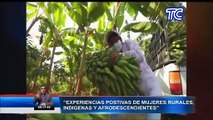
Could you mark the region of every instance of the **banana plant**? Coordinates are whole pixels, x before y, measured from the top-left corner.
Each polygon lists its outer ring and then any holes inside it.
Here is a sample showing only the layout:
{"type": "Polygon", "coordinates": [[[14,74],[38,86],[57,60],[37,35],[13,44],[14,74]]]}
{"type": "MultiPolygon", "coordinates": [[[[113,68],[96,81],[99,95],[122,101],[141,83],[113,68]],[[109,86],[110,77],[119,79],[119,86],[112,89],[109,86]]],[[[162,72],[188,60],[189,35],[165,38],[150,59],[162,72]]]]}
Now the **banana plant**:
{"type": "Polygon", "coordinates": [[[40,3],[49,24],[49,26],[48,26],[50,30],[49,32],[52,36],[52,40],[51,40],[45,44],[47,45],[43,48],[53,47],[52,50],[52,54],[50,62],[50,66],[48,71],[49,73],[47,77],[47,81],[46,84],[47,90],[52,90],[50,89],[51,79],[51,75],[52,71],[53,63],[56,47],[59,47],[62,40],[63,39],[60,32],[64,27],[66,22],[66,15],[63,10],[64,5],[61,3],[54,3],[50,2],[46,4],[48,5],[42,4],[40,3]]]}
{"type": "Polygon", "coordinates": [[[37,47],[33,46],[32,42],[29,37],[28,39],[27,37],[26,47],[27,51],[26,56],[26,63],[27,61],[26,68],[26,76],[27,82],[26,80],[27,84],[27,91],[30,92],[32,88],[31,82],[33,82],[32,79],[34,79],[38,74],[39,73],[37,69],[36,69],[39,63],[38,57],[39,58],[40,58],[42,53],[37,49],[35,48],[37,47]]]}
{"type": "Polygon", "coordinates": [[[82,48],[81,51],[82,51],[80,55],[81,56],[80,63],[78,71],[77,81],[77,85],[75,93],[75,95],[79,95],[81,90],[82,84],[82,79],[84,75],[84,70],[85,54],[87,51],[87,47],[88,43],[89,45],[94,43],[94,40],[90,39],[91,37],[94,33],[94,29],[90,28],[91,23],[95,22],[96,21],[103,15],[105,10],[104,9],[103,3],[98,2],[94,2],[90,3],[85,2],[79,3],[81,2],[73,2],[69,3],[65,2],[64,4],[67,8],[69,17],[76,23],[78,27],[76,31],[78,31],[78,36],[79,34],[80,39],[78,38],[77,40],[82,40],[84,41],[82,46],[80,47],[82,48]]]}
{"type": "MultiPolygon", "coordinates": [[[[29,33],[31,29],[35,24],[37,22],[40,20],[41,21],[45,19],[41,14],[40,12],[39,12],[41,8],[40,7],[38,4],[34,3],[27,3],[27,21],[30,22],[28,21],[32,20],[28,28],[27,29],[26,34],[27,32],[27,36],[30,36],[29,33]]],[[[33,82],[31,86],[32,86],[29,90],[28,88],[28,92],[35,92],[36,85],[38,77],[40,72],[39,72],[42,68],[43,63],[45,60],[49,51],[47,50],[42,50],[42,54],[41,57],[38,57],[36,58],[40,60],[38,64],[38,67],[35,67],[34,76],[32,79],[33,79],[33,82]]],[[[43,39],[43,36],[41,36],[40,40],[43,39]]],[[[30,81],[27,82],[30,83],[30,81]]],[[[29,48],[28,46],[27,49],[29,48]]],[[[28,42],[28,39],[27,40],[28,42]]]]}
{"type": "MultiPolygon", "coordinates": [[[[56,48],[61,40],[62,39],[59,32],[63,27],[64,26],[66,21],[66,17],[63,11],[63,4],[61,3],[55,3],[49,2],[51,3],[46,3],[38,2],[37,4],[38,8],[40,8],[42,12],[39,16],[41,19],[42,17],[42,22],[41,27],[43,24],[46,28],[47,29],[45,35],[44,34],[42,30],[42,37],[44,37],[44,41],[42,44],[42,48],[44,52],[44,53],[49,50],[50,47],[54,47],[52,48],[52,52],[48,74],[46,84],[47,90],[50,90],[50,86],[51,72],[53,64],[54,55],[56,48]]],[[[35,78],[33,88],[34,90],[37,81],[35,78]]],[[[42,59],[40,63],[39,68],[42,66],[42,62],[44,62],[44,59],[42,59]]],[[[29,29],[31,26],[27,29],[29,30],[29,29]]],[[[31,25],[33,25],[32,23],[31,25]]]]}

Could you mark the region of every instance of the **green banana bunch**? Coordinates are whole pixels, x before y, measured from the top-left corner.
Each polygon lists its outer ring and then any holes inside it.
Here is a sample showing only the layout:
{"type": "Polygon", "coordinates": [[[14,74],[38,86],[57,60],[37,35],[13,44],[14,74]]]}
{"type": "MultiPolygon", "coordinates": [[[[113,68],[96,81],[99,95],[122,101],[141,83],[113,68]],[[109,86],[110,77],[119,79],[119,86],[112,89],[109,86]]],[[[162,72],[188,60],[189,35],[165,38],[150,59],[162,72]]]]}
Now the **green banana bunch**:
{"type": "Polygon", "coordinates": [[[109,48],[104,49],[106,50],[100,51],[99,51],[89,54],[89,58],[88,56],[85,63],[86,70],[86,74],[88,78],[96,87],[105,91],[106,91],[107,95],[124,96],[136,95],[140,93],[139,84],[141,69],[140,71],[139,65],[134,57],[126,56],[119,54],[109,48]],[[113,65],[110,64],[112,59],[110,58],[114,57],[115,58],[116,55],[116,59],[114,59],[113,60],[113,65]]]}

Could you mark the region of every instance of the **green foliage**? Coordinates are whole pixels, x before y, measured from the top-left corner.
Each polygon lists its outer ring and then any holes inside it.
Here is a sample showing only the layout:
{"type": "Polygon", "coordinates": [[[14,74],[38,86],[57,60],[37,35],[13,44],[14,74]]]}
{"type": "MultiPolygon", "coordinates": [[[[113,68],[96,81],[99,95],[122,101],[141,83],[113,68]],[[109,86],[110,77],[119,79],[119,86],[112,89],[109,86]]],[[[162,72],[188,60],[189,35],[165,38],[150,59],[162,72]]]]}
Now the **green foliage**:
{"type": "Polygon", "coordinates": [[[104,7],[102,2],[92,2],[88,8],[88,22],[91,23],[97,21],[98,18],[103,15],[104,11],[104,7]]]}
{"type": "Polygon", "coordinates": [[[131,23],[125,26],[124,27],[122,30],[122,32],[130,31],[135,32],[140,32],[150,34],[150,33],[154,33],[155,32],[157,28],[157,24],[153,22],[138,22],[134,23],[131,23]]]}
{"type": "Polygon", "coordinates": [[[30,3],[27,3],[27,21],[29,21],[30,20],[38,14],[38,6],[34,4],[30,3]]]}
{"type": "Polygon", "coordinates": [[[179,65],[186,66],[186,30],[185,19],[184,21],[178,22],[168,22],[166,26],[165,27],[165,28],[168,33],[169,49],[169,53],[170,57],[172,60],[176,60],[179,65]]]}

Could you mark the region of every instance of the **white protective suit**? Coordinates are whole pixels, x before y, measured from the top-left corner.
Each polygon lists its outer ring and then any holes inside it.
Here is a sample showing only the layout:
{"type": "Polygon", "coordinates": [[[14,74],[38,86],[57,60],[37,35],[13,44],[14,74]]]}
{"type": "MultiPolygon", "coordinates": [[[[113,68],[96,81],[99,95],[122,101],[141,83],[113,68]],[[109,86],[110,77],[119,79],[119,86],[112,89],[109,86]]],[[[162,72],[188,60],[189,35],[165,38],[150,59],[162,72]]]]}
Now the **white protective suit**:
{"type": "MultiPolygon", "coordinates": [[[[145,96],[162,96],[162,89],[160,83],[160,82],[148,64],[147,65],[146,59],[142,50],[138,42],[134,40],[127,40],[123,42],[122,43],[122,54],[124,55],[128,55],[136,57],[137,60],[140,64],[140,69],[142,70],[141,75],[140,85],[141,87],[141,92],[145,94],[145,96]]],[[[146,120],[160,120],[161,118],[161,114],[153,113],[149,113],[151,114],[146,114],[146,120]]],[[[111,118],[117,119],[115,118],[119,119],[119,116],[116,116],[116,115],[111,118]]]]}
{"type": "Polygon", "coordinates": [[[148,64],[147,65],[146,59],[144,55],[138,42],[133,40],[127,40],[122,43],[122,51],[124,55],[130,55],[136,57],[136,58],[140,65],[140,69],[142,70],[141,75],[140,86],[141,84],[142,91],[145,95],[146,96],[162,96],[162,89],[160,83],[160,82],[148,64]]]}

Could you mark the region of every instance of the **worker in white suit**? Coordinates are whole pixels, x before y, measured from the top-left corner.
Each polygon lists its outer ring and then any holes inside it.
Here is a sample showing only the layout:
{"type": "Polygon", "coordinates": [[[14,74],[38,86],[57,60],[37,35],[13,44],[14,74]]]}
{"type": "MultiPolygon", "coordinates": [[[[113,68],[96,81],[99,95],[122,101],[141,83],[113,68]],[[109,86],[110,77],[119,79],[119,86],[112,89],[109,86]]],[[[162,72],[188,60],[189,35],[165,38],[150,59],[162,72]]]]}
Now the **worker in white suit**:
{"type": "MultiPolygon", "coordinates": [[[[142,50],[138,42],[134,40],[129,40],[123,41],[119,34],[118,33],[114,31],[109,31],[106,37],[106,39],[109,46],[109,47],[119,52],[124,55],[134,56],[138,62],[140,66],[141,72],[142,70],[141,75],[140,85],[141,90],[140,92],[144,94],[146,96],[162,96],[162,89],[160,83],[160,82],[148,64],[147,65],[146,59],[142,50]]],[[[161,118],[161,114],[151,113],[150,114],[146,114],[146,120],[160,120],[161,118]]],[[[116,120],[119,120],[119,114],[118,116],[114,115],[111,116],[114,118],[116,118],[116,120]]]]}

